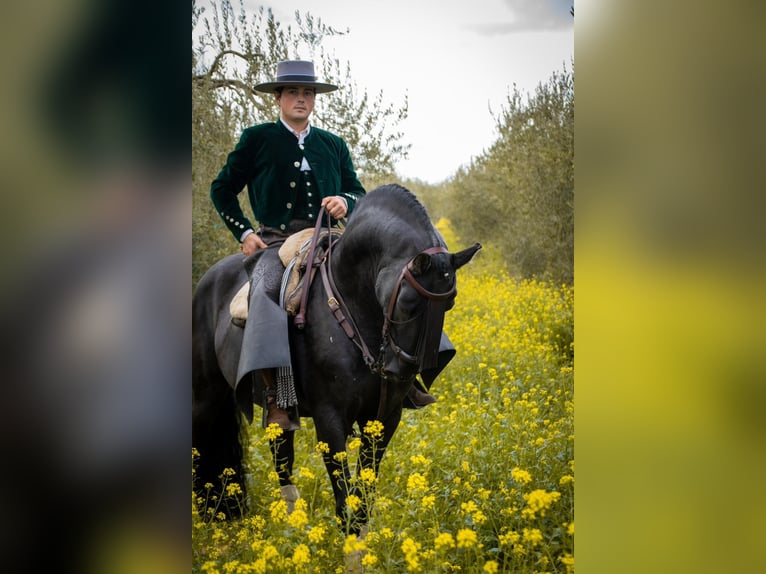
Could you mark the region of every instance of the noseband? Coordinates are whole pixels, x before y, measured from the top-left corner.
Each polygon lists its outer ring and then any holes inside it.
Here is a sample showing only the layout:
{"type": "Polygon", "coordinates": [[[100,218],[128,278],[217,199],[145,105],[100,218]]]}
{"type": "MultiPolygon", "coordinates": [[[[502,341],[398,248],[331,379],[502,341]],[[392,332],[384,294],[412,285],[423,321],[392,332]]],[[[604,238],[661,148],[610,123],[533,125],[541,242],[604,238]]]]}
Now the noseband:
{"type": "MultiPolygon", "coordinates": [[[[413,275],[411,271],[415,260],[420,255],[431,255],[439,253],[449,253],[445,247],[431,247],[420,252],[407,263],[403,268],[392,292],[384,319],[382,331],[382,343],[378,360],[380,372],[382,376],[382,363],[385,346],[389,345],[396,356],[403,361],[410,364],[420,364],[424,361],[422,356],[408,354],[395,343],[390,332],[391,325],[395,323],[393,316],[401,286],[405,279],[422,297],[432,301],[446,301],[455,295],[457,287],[454,283],[449,291],[442,293],[434,293],[424,288],[413,275]]],[[[423,335],[422,331],[425,327],[425,322],[421,327],[420,339],[423,335]]]]}

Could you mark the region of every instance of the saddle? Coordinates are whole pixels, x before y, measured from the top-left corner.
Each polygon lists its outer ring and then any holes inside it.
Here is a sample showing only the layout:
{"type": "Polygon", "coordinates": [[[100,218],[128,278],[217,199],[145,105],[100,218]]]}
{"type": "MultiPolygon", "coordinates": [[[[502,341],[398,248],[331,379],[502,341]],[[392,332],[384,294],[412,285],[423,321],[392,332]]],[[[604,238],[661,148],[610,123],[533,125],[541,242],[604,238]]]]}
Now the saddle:
{"type": "MultiPolygon", "coordinates": [[[[283,274],[280,296],[280,304],[287,312],[289,316],[295,316],[300,307],[303,290],[309,287],[311,282],[306,280],[307,276],[313,279],[312,274],[306,274],[311,243],[314,232],[314,228],[307,228],[288,237],[280,247],[278,253],[285,270],[283,274]]],[[[230,312],[233,322],[242,327],[248,316],[248,309],[250,282],[246,281],[230,302],[230,312]]],[[[320,232],[314,252],[314,260],[321,260],[330,240],[335,240],[343,234],[341,229],[334,228],[328,231],[324,229],[320,232]]]]}

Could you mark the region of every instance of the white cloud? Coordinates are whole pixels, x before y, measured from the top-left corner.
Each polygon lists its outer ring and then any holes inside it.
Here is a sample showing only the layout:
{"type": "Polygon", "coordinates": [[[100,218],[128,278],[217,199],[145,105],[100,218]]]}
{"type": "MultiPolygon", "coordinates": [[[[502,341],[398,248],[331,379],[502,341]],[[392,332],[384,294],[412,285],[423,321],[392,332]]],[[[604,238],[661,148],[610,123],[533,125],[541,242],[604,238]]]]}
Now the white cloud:
{"type": "MultiPolygon", "coordinates": [[[[294,11],[309,12],[337,29],[350,30],[347,35],[327,39],[322,46],[343,61],[349,61],[355,82],[373,95],[382,90],[386,101],[398,104],[409,98],[409,117],[400,127],[406,143],[412,144],[409,158],[396,166],[402,176],[436,183],[446,179],[492,144],[496,136],[495,123],[488,110],[489,105],[497,113],[515,83],[523,91],[531,93],[539,83],[547,81],[553,71],[568,67],[574,52],[573,27],[568,3],[560,1],[459,0],[293,0],[288,7],[276,2],[272,5],[277,19],[286,24],[293,22],[294,11]],[[477,33],[482,25],[526,22],[528,34],[477,33]],[[564,27],[544,29],[543,23],[550,19],[555,10],[563,11],[564,27]]],[[[254,0],[247,4],[256,8],[254,0]]]]}
{"type": "Polygon", "coordinates": [[[575,23],[569,9],[573,7],[573,1],[567,0],[503,0],[510,12],[507,18],[473,25],[472,27],[477,33],[490,35],[537,31],[563,30],[572,28],[575,23]]]}

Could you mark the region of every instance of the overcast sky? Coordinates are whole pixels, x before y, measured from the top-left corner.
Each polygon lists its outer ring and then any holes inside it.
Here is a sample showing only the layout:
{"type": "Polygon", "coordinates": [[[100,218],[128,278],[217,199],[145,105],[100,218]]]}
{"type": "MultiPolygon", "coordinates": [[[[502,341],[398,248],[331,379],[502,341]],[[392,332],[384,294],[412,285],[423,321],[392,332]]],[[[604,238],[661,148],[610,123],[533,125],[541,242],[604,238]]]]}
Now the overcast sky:
{"type": "Polygon", "coordinates": [[[350,63],[352,74],[360,86],[375,94],[382,88],[386,101],[402,103],[406,93],[409,98],[409,117],[401,126],[406,142],[412,144],[409,159],[398,164],[397,169],[402,176],[437,183],[453,175],[456,170],[491,145],[495,138],[495,123],[488,109],[498,112],[514,83],[523,91],[532,93],[539,83],[546,82],[553,72],[569,69],[574,52],[574,20],[568,11],[573,2],[560,0],[294,0],[290,2],[261,2],[247,0],[246,6],[271,6],[278,20],[285,24],[293,22],[295,10],[311,13],[336,29],[349,29],[349,35],[328,39],[323,45],[327,51],[350,63]]]}

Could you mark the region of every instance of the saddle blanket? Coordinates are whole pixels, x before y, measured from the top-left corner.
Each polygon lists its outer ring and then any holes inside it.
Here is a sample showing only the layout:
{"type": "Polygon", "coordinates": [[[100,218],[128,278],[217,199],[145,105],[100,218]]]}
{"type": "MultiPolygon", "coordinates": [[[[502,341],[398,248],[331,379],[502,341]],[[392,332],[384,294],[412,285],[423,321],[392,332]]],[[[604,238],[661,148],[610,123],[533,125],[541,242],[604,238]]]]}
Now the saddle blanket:
{"type": "MultiPolygon", "coordinates": [[[[305,260],[308,256],[308,249],[314,232],[313,228],[307,228],[288,237],[280,247],[278,253],[285,270],[282,289],[284,301],[280,302],[291,317],[299,309],[303,275],[305,270],[305,260]]],[[[247,320],[250,284],[247,280],[235,295],[230,304],[230,312],[232,319],[242,323],[247,320]]],[[[332,229],[333,236],[339,236],[343,231],[339,229],[332,229]]],[[[327,236],[328,231],[321,231],[318,241],[327,236]]]]}

